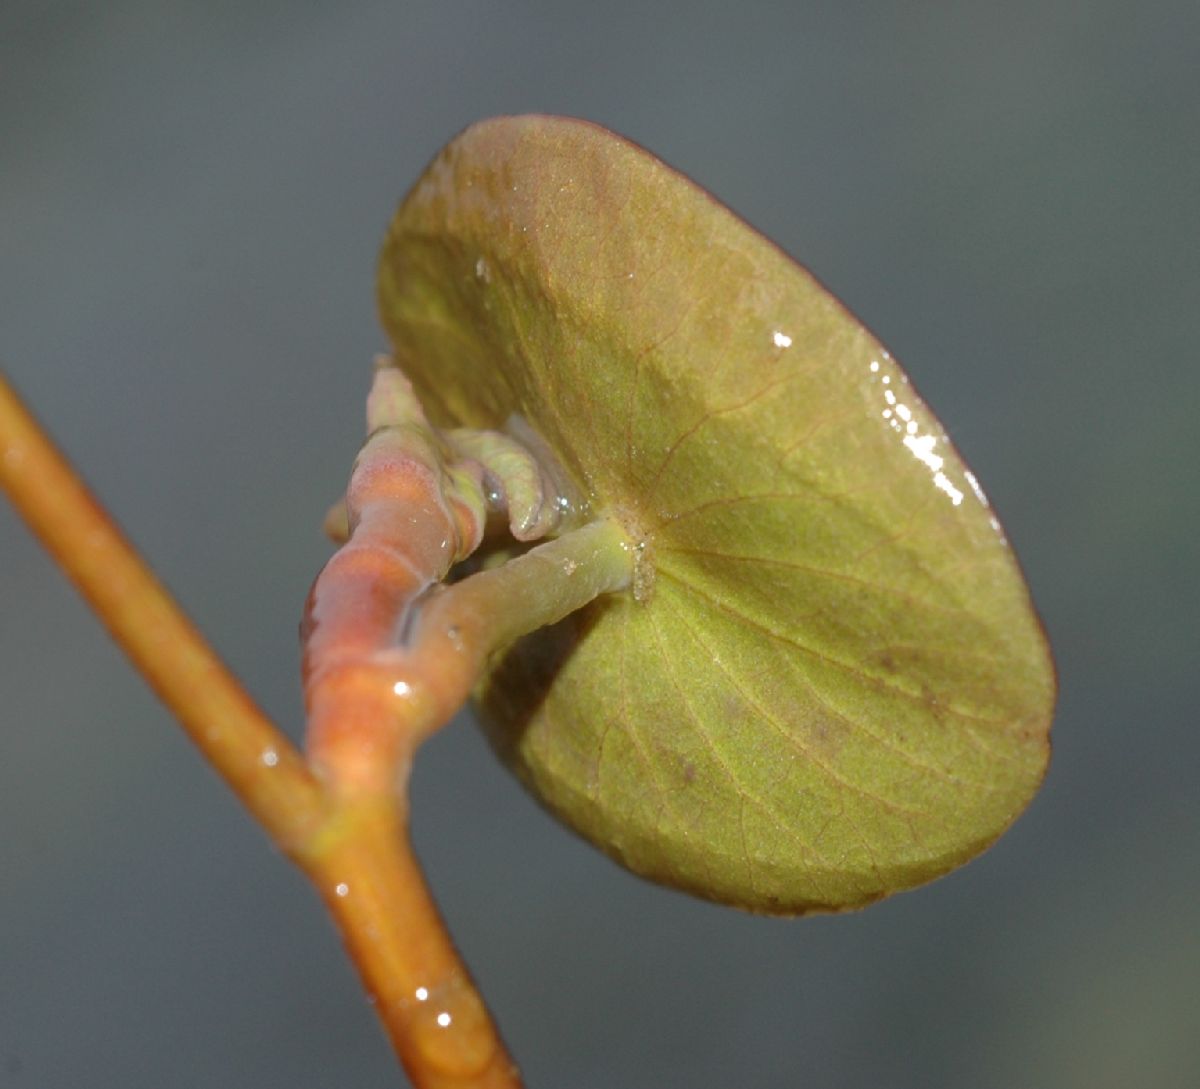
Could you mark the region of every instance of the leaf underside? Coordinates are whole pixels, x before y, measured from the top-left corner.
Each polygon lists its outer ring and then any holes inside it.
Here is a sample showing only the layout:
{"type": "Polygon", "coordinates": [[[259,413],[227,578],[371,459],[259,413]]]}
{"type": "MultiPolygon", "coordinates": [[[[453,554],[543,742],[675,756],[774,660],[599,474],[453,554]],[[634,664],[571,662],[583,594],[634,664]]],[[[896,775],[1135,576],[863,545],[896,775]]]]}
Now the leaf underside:
{"type": "Polygon", "coordinates": [[[517,413],[551,445],[597,516],[617,517],[644,546],[654,582],[645,595],[603,601],[512,646],[495,664],[477,693],[491,742],[534,794],[567,823],[637,874],[716,900],[774,914],[852,908],[943,874],[988,846],[1027,805],[1044,774],[1055,685],[1048,650],[1016,561],[978,485],[891,355],[811,275],[699,188],[640,148],[588,123],[544,116],[482,121],[440,152],[400,208],[386,240],[378,276],[382,316],[397,358],[438,424],[496,429],[517,413]]]}

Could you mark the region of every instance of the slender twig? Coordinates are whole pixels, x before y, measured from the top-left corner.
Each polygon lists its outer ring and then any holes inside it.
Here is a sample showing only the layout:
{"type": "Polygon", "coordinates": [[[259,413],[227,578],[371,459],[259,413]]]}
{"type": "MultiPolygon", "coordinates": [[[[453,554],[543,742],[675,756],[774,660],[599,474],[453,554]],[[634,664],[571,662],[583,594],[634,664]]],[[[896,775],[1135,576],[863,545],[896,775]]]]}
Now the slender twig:
{"type": "Polygon", "coordinates": [[[521,1078],[440,916],[411,849],[402,801],[395,795],[361,799],[339,798],[336,818],[298,860],[316,884],[342,933],[378,1014],[409,1077],[418,1089],[520,1089],[521,1078]]]}
{"type": "Polygon", "coordinates": [[[304,841],[316,828],[323,810],[322,792],[300,754],[264,714],[178,606],[18,398],[4,376],[0,374],[0,483],[22,516],[89,603],[134,664],[211,763],[277,843],[286,848],[304,841]]]}

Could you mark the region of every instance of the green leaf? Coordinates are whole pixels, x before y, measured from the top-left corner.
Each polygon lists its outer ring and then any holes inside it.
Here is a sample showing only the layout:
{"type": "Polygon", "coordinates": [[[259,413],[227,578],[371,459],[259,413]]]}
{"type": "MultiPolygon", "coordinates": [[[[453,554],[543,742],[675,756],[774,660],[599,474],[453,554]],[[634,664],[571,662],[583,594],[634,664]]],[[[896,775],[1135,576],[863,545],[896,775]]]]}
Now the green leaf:
{"type": "Polygon", "coordinates": [[[1044,773],[1055,684],[1048,650],[1012,552],[978,485],[893,358],[812,276],[700,189],[643,150],[594,125],[553,117],[487,120],[466,130],[439,154],[397,212],[384,248],[379,279],[382,315],[396,353],[436,423],[495,429],[516,413],[549,443],[597,515],[618,518],[646,550],[642,594],[603,601],[513,646],[495,665],[478,693],[491,741],[532,792],[567,823],[637,874],[717,900],[778,914],[855,907],[943,874],[988,846],[1028,804],[1044,773]]]}

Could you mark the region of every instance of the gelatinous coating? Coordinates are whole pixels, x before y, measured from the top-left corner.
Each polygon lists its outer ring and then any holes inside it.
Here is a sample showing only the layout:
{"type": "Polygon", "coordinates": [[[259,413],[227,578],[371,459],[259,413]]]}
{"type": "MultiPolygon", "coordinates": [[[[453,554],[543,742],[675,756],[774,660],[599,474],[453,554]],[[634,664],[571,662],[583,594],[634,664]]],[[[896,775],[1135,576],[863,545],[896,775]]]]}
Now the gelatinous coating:
{"type": "Polygon", "coordinates": [[[597,603],[548,630],[524,638],[496,663],[479,694],[491,741],[532,791],[565,821],[637,873],[708,897],[771,913],[854,907],[942,874],[988,846],[1028,804],[1044,773],[1055,684],[1048,651],[1015,559],[976,481],[890,355],[813,277],[695,185],[634,145],[582,121],[528,116],[472,125],[439,154],[399,209],[383,249],[379,285],[382,315],[397,357],[436,424],[495,430],[516,413],[552,448],[596,516],[617,518],[639,547],[642,592],[597,603]]]}
{"type": "Polygon", "coordinates": [[[553,481],[549,478],[530,451],[511,437],[495,431],[475,431],[467,429],[455,429],[446,434],[447,441],[461,458],[474,460],[482,467],[485,483],[495,490],[489,497],[489,503],[497,509],[507,510],[512,536],[519,541],[528,541],[540,539],[557,528],[563,511],[553,481]]]}
{"type": "Polygon", "coordinates": [[[304,688],[308,719],[309,759],[345,792],[389,791],[406,770],[411,751],[428,730],[442,725],[435,713],[418,714],[413,708],[420,702],[431,712],[438,704],[430,692],[437,678],[426,676],[407,678],[395,655],[418,596],[478,547],[483,532],[484,502],[480,472],[442,458],[436,433],[428,424],[405,376],[386,360],[378,360],[367,408],[368,437],[355,462],[345,501],[347,540],[320,572],[309,595],[302,627],[304,688]]]}
{"type": "Polygon", "coordinates": [[[407,772],[413,749],[464,704],[490,650],[536,627],[554,622],[598,595],[625,587],[632,576],[628,542],[612,521],[578,527],[547,545],[430,594],[426,592],[445,580],[452,565],[472,555],[482,541],[487,507],[509,515],[515,536],[528,542],[558,525],[565,510],[550,471],[543,471],[535,454],[507,435],[464,430],[449,436],[430,425],[405,376],[387,357],[379,358],[367,404],[367,438],[356,460],[343,504],[328,521],[344,543],[319,574],[309,594],[302,629],[304,682],[310,762],[345,795],[391,794],[407,772]]]}

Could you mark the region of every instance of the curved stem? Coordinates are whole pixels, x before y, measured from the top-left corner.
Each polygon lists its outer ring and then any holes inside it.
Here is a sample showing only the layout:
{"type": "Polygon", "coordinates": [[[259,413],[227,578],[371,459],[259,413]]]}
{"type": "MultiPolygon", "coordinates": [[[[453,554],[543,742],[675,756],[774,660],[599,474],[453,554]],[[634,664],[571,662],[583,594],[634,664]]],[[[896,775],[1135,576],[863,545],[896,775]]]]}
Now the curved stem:
{"type": "Polygon", "coordinates": [[[440,714],[448,718],[468,697],[489,655],[525,634],[554,623],[604,594],[627,589],[633,581],[636,550],[621,527],[615,521],[601,520],[577,528],[497,567],[476,574],[429,596],[415,620],[412,646],[391,652],[401,676],[436,680],[440,714]]]}
{"type": "Polygon", "coordinates": [[[617,522],[605,519],[588,523],[506,562],[502,566],[479,572],[443,590],[422,609],[417,640],[428,639],[427,629],[452,628],[487,652],[503,647],[525,634],[554,623],[604,594],[625,590],[632,585],[637,558],[636,546],[617,522]]]}
{"type": "Polygon", "coordinates": [[[321,789],[292,743],[273,725],[192,624],[23,405],[4,377],[0,374],[0,483],[24,518],[194,742],[275,841],[285,849],[308,838],[321,820],[324,805],[321,789]]]}

